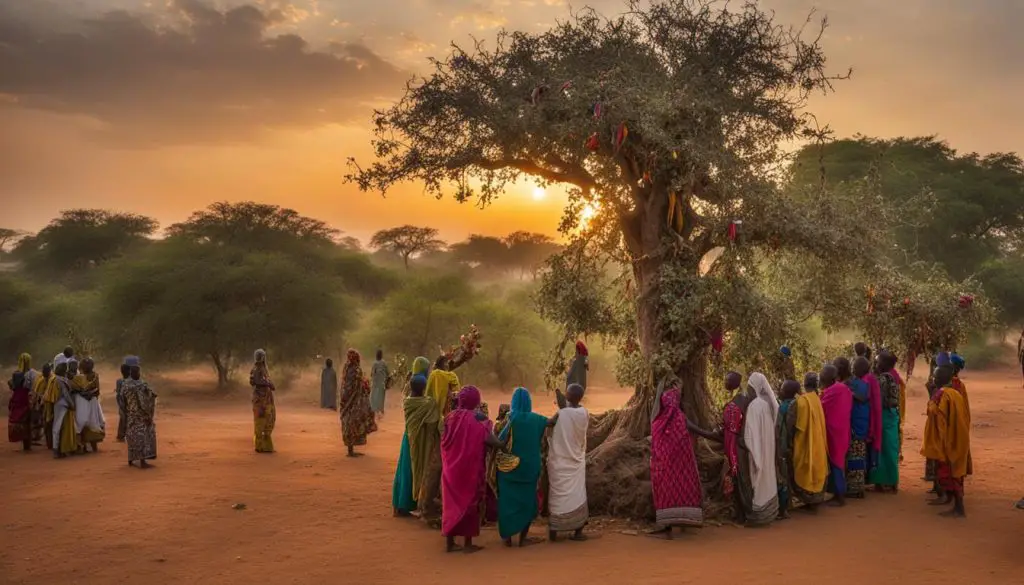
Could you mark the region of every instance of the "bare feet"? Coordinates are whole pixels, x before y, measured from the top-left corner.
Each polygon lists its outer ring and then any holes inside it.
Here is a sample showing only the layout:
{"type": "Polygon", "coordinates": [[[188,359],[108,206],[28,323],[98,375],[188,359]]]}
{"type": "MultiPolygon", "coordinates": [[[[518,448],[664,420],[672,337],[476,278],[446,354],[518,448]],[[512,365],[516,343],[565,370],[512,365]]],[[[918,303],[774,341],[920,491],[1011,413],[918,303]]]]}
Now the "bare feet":
{"type": "Polygon", "coordinates": [[[569,537],[569,541],[580,542],[584,542],[588,540],[588,536],[581,531],[577,531],[573,536],[569,537]]]}
{"type": "Polygon", "coordinates": [[[928,502],[928,505],[937,506],[949,505],[949,504],[953,503],[953,497],[947,496],[944,498],[940,497],[928,502]]]}
{"type": "Polygon", "coordinates": [[[484,548],[475,544],[471,544],[466,546],[462,549],[465,554],[472,554],[478,552],[484,548]]]}
{"type": "Polygon", "coordinates": [[[454,544],[449,544],[446,548],[446,552],[449,553],[457,552],[461,552],[464,550],[461,546],[454,544]]]}

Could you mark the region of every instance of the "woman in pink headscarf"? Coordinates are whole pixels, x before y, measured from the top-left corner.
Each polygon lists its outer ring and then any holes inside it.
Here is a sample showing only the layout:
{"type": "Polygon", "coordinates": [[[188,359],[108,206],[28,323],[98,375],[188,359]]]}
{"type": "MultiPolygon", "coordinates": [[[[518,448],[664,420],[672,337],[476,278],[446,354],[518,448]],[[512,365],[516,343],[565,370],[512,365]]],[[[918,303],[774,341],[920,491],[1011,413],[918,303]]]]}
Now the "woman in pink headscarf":
{"type": "Polygon", "coordinates": [[[501,447],[502,443],[493,435],[490,425],[481,420],[476,411],[482,399],[477,387],[467,386],[458,394],[458,407],[446,416],[441,441],[442,482],[442,533],[446,538],[448,552],[462,551],[468,553],[480,550],[471,540],[480,533],[480,503],[486,488],[485,476],[486,450],[488,446],[501,447]],[[457,546],[455,542],[456,537],[464,538],[464,546],[457,546]]]}
{"type": "Polygon", "coordinates": [[[825,366],[819,376],[821,384],[824,388],[821,397],[822,407],[825,415],[829,465],[829,488],[834,496],[836,505],[844,505],[847,488],[846,481],[846,461],[851,439],[851,415],[853,404],[853,393],[847,385],[837,380],[838,372],[834,365],[829,364],[825,366]]]}

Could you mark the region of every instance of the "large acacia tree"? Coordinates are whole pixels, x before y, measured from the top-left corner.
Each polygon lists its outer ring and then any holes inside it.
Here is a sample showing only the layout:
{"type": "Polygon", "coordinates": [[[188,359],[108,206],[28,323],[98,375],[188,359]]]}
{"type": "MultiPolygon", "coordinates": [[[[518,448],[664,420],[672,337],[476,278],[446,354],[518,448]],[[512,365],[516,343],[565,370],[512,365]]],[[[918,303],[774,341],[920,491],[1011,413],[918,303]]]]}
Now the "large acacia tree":
{"type": "MultiPolygon", "coordinates": [[[[570,197],[561,228],[576,240],[553,264],[549,276],[568,288],[588,276],[581,266],[599,253],[628,267],[628,278],[620,280],[634,302],[635,321],[626,336],[634,336],[647,375],[640,378],[630,433],[642,435],[653,381],[673,372],[682,379],[685,406],[696,418],[708,424],[713,414],[704,374],[712,336],[758,323],[781,325],[785,317],[754,286],[757,255],[796,250],[835,261],[858,262],[856,239],[859,207],[823,193],[795,196],[781,190],[773,178],[785,161],[783,143],[815,135],[819,128],[803,109],[810,94],[831,89],[817,26],[807,38],[801,29],[781,25],[751,2],[737,7],[704,0],[631,0],[622,16],[607,18],[587,8],[544,33],[501,32],[494,43],[465,48],[456,45],[446,58],[433,61],[433,73],[412,83],[396,106],[375,114],[375,162],[363,167],[354,161],[351,177],[363,190],[386,191],[401,181],[416,181],[439,197],[453,184],[456,200],[488,204],[511,182],[524,177],[568,186],[570,197]],[[580,231],[579,217],[588,206],[593,216],[580,231]],[[710,268],[700,261],[724,249],[710,268]],[[735,240],[730,225],[741,226],[735,240]]],[[[602,330],[616,320],[588,318],[587,311],[555,311],[570,334],[620,333],[602,330]]]]}

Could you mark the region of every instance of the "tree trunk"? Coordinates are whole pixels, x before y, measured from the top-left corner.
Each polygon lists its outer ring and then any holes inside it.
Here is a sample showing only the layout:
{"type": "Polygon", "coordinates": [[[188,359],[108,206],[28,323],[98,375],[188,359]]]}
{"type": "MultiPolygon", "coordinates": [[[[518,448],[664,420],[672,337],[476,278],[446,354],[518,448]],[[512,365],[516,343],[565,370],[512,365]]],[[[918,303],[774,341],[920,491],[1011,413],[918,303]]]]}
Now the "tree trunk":
{"type": "Polygon", "coordinates": [[[229,369],[226,363],[218,352],[211,352],[211,356],[218,378],[218,388],[222,390],[228,386],[229,380],[229,369]]]}

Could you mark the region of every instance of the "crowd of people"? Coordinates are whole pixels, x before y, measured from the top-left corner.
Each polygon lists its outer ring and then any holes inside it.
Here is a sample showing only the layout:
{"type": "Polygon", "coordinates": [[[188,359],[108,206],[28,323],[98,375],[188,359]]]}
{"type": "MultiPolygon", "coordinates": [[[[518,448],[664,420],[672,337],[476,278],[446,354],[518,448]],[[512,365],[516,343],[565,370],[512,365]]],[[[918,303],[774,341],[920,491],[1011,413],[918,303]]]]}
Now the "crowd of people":
{"type": "MultiPolygon", "coordinates": [[[[88,357],[78,360],[72,347],[67,347],[39,371],[32,368],[32,357],[26,353],[19,356],[18,367],[7,383],[12,393],[9,403],[8,437],[11,443],[22,443],[22,449],[27,452],[44,443],[57,459],[97,451],[106,437],[106,421],[99,398],[101,385],[94,361],[88,357]]],[[[116,381],[114,392],[120,415],[117,436],[117,441],[127,443],[129,465],[137,464],[141,468],[149,467],[148,461],[156,458],[156,437],[154,420],[156,395],[142,377],[139,357],[129,355],[123,362],[121,368],[122,377],[116,381]]]]}
{"type": "MultiPolygon", "coordinates": [[[[675,527],[702,526],[704,494],[694,444],[695,436],[722,444],[725,460],[720,494],[735,503],[736,521],[748,526],[763,526],[788,517],[795,507],[813,513],[821,503],[844,506],[849,498],[863,498],[871,485],[880,494],[899,491],[907,388],[896,368],[897,356],[882,350],[875,358],[866,344],[858,343],[853,358],[842,356],[798,382],[787,347],[782,349],[776,391],[763,373],[725,375],[724,386],[731,394],[717,429],[705,429],[686,416],[682,404],[680,379],[670,376],[660,381],[652,406],[650,473],[657,529],[651,533],[671,539],[675,527]]],[[[566,391],[556,391],[557,412],[549,418],[533,412],[531,393],[525,388],[516,388],[509,405],[501,405],[494,421],[476,386],[461,386],[449,357],[414,359],[403,399],[404,430],[393,483],[392,504],[395,517],[417,517],[440,527],[448,552],[480,550],[474,541],[484,523],[494,523],[505,546],[526,546],[537,541],[528,535],[543,506],[547,511],[549,541],[568,533],[571,540],[584,540],[589,514],[586,481],[588,413],[583,405],[590,362],[586,345],[580,341],[566,375],[566,391]]],[[[9,441],[22,443],[25,451],[44,441],[57,458],[97,451],[107,430],[99,399],[100,381],[91,358],[77,359],[70,346],[39,372],[33,369],[31,356],[23,354],[11,379],[9,441]]],[[[974,472],[970,446],[970,405],[966,387],[959,375],[966,365],[961,355],[940,352],[932,363],[922,454],[927,458],[926,477],[933,482],[934,504],[951,506],[943,515],[965,517],[964,478],[974,472]]],[[[369,378],[364,374],[359,353],[349,349],[340,379],[329,359],[321,375],[321,407],[338,409],[343,442],[351,458],[375,430],[393,377],[379,350],[369,378]]],[[[127,442],[129,464],[145,468],[156,458],[155,393],[142,378],[139,357],[125,357],[114,391],[120,415],[117,440],[127,442]]],[[[275,386],[269,375],[266,351],[256,350],[249,380],[252,390],[255,452],[274,452],[275,386]]]]}

